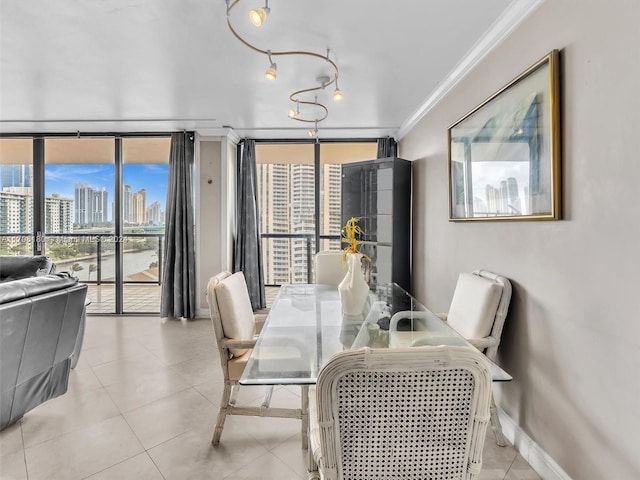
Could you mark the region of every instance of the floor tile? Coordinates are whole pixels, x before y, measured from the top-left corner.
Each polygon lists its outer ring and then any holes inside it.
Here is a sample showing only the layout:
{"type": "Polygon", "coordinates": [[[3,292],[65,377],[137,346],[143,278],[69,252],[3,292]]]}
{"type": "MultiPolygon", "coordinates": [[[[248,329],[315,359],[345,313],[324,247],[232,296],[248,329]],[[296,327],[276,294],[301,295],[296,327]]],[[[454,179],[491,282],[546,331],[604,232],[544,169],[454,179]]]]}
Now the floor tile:
{"type": "Polygon", "coordinates": [[[147,453],[143,453],[106,469],[96,474],[87,477],[86,480],[112,480],[116,479],[127,480],[165,480],[147,453]]]}
{"type": "MultiPolygon", "coordinates": [[[[149,454],[166,480],[201,480],[205,478],[224,478],[252,463],[258,458],[267,453],[266,449],[245,434],[225,429],[222,441],[219,445],[213,446],[209,441],[203,442],[203,437],[194,432],[190,431],[149,450],[149,454]]],[[[269,472],[262,472],[265,474],[260,478],[271,478],[269,472]]]]}
{"type": "Polygon", "coordinates": [[[113,361],[148,353],[147,349],[134,339],[124,340],[111,342],[88,348],[82,352],[82,357],[90,366],[96,366],[108,363],[113,361]]]}
{"type": "Polygon", "coordinates": [[[25,449],[29,480],[70,480],[81,479],[110,467],[144,451],[143,447],[122,417],[118,416],[108,420],[94,424],[90,427],[59,436],[47,441],[25,449]]]}
{"type": "Polygon", "coordinates": [[[161,371],[166,370],[166,366],[156,357],[147,351],[131,357],[116,360],[94,367],[94,372],[98,378],[102,385],[106,387],[113,384],[128,381],[134,382],[161,371]]]}
{"type": "Polygon", "coordinates": [[[19,452],[5,455],[3,451],[0,461],[0,479],[5,480],[28,480],[24,454],[22,450],[19,452]]]}
{"type": "Polygon", "coordinates": [[[22,418],[22,429],[25,447],[29,447],[75,430],[90,426],[95,423],[118,416],[120,412],[115,404],[103,389],[92,389],[85,391],[71,391],[64,395],[48,401],[38,406],[22,418]]]}
{"type": "Polygon", "coordinates": [[[248,465],[234,472],[228,476],[224,477],[225,479],[242,480],[253,480],[266,478],[264,472],[268,472],[269,478],[281,480],[299,480],[306,477],[302,477],[271,453],[266,453],[253,461],[248,465]]]}
{"type": "Polygon", "coordinates": [[[0,454],[2,457],[16,453],[21,453],[23,449],[23,439],[20,420],[0,432],[0,454]]]}
{"type": "Polygon", "coordinates": [[[528,464],[521,455],[518,454],[514,460],[507,474],[504,478],[504,480],[541,480],[541,478],[528,464]]]}
{"type": "Polygon", "coordinates": [[[277,457],[302,478],[307,478],[308,462],[308,455],[307,450],[302,450],[301,445],[300,436],[299,433],[289,438],[271,450],[269,451],[277,457]]]}
{"type": "Polygon", "coordinates": [[[202,438],[206,439],[213,431],[217,414],[217,408],[213,405],[197,391],[193,389],[187,389],[128,412],[124,414],[126,420],[144,447],[149,449],[191,430],[202,432],[202,438]]]}

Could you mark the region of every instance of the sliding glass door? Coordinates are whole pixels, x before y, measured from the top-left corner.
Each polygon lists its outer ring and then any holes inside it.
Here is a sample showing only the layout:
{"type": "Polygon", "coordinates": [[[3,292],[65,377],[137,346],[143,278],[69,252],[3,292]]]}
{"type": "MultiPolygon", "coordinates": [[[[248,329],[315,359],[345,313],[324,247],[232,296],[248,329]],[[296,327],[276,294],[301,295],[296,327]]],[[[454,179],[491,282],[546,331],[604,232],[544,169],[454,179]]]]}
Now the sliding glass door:
{"type": "Polygon", "coordinates": [[[166,135],[138,136],[112,136],[0,138],[0,173],[2,181],[0,192],[0,252],[4,254],[45,254],[53,258],[59,271],[68,271],[89,285],[90,313],[159,313],[165,204],[170,146],[170,137],[166,135]]]}
{"type": "Polygon", "coordinates": [[[314,281],[313,256],[318,250],[336,250],[342,248],[340,238],[341,226],[341,188],[342,164],[376,158],[377,141],[328,142],[294,143],[261,141],[256,143],[256,156],[264,272],[265,284],[275,286],[287,283],[306,283],[314,281]]]}

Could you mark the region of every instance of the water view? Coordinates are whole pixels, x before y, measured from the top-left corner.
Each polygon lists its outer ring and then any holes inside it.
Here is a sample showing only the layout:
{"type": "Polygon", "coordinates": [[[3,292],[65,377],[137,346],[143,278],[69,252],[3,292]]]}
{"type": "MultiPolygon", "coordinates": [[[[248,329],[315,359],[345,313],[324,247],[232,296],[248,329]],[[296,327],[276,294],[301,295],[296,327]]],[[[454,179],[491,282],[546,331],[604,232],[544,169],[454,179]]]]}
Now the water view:
{"type": "MultiPolygon", "coordinates": [[[[158,255],[154,250],[142,250],[125,252],[123,262],[123,273],[125,281],[138,281],[157,282],[158,268],[157,269],[158,255]]],[[[71,273],[82,281],[97,281],[98,268],[97,256],[91,256],[80,259],[56,260],[57,271],[67,271],[71,273]],[[74,270],[74,265],[77,265],[74,270]]],[[[100,270],[100,277],[102,282],[111,282],[115,281],[115,253],[109,253],[101,255],[100,270]]]]}

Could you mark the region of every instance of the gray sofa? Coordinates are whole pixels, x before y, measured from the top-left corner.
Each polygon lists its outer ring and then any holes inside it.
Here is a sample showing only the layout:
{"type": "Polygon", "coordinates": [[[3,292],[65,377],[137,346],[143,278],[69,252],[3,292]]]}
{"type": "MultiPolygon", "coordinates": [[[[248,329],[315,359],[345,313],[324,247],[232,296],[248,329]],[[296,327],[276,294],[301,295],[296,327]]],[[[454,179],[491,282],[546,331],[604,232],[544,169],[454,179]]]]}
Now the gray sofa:
{"type": "Polygon", "coordinates": [[[52,273],[56,266],[45,256],[0,256],[0,430],[14,423],[30,410],[48,400],[63,394],[67,391],[70,371],[77,361],[83,338],[87,285],[78,283],[78,279],[67,273],[52,273]]]}

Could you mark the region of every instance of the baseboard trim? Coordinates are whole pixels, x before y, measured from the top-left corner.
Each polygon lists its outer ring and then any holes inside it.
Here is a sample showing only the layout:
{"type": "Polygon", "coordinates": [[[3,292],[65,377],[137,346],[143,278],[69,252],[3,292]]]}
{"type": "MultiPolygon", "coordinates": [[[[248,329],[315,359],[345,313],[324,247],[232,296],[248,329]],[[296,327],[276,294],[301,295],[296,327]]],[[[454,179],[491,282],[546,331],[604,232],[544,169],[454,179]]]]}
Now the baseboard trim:
{"type": "Polygon", "coordinates": [[[498,412],[504,435],[513,445],[520,454],[539,475],[545,480],[572,480],[570,476],[530,437],[526,434],[514,420],[498,407],[498,412]]]}

